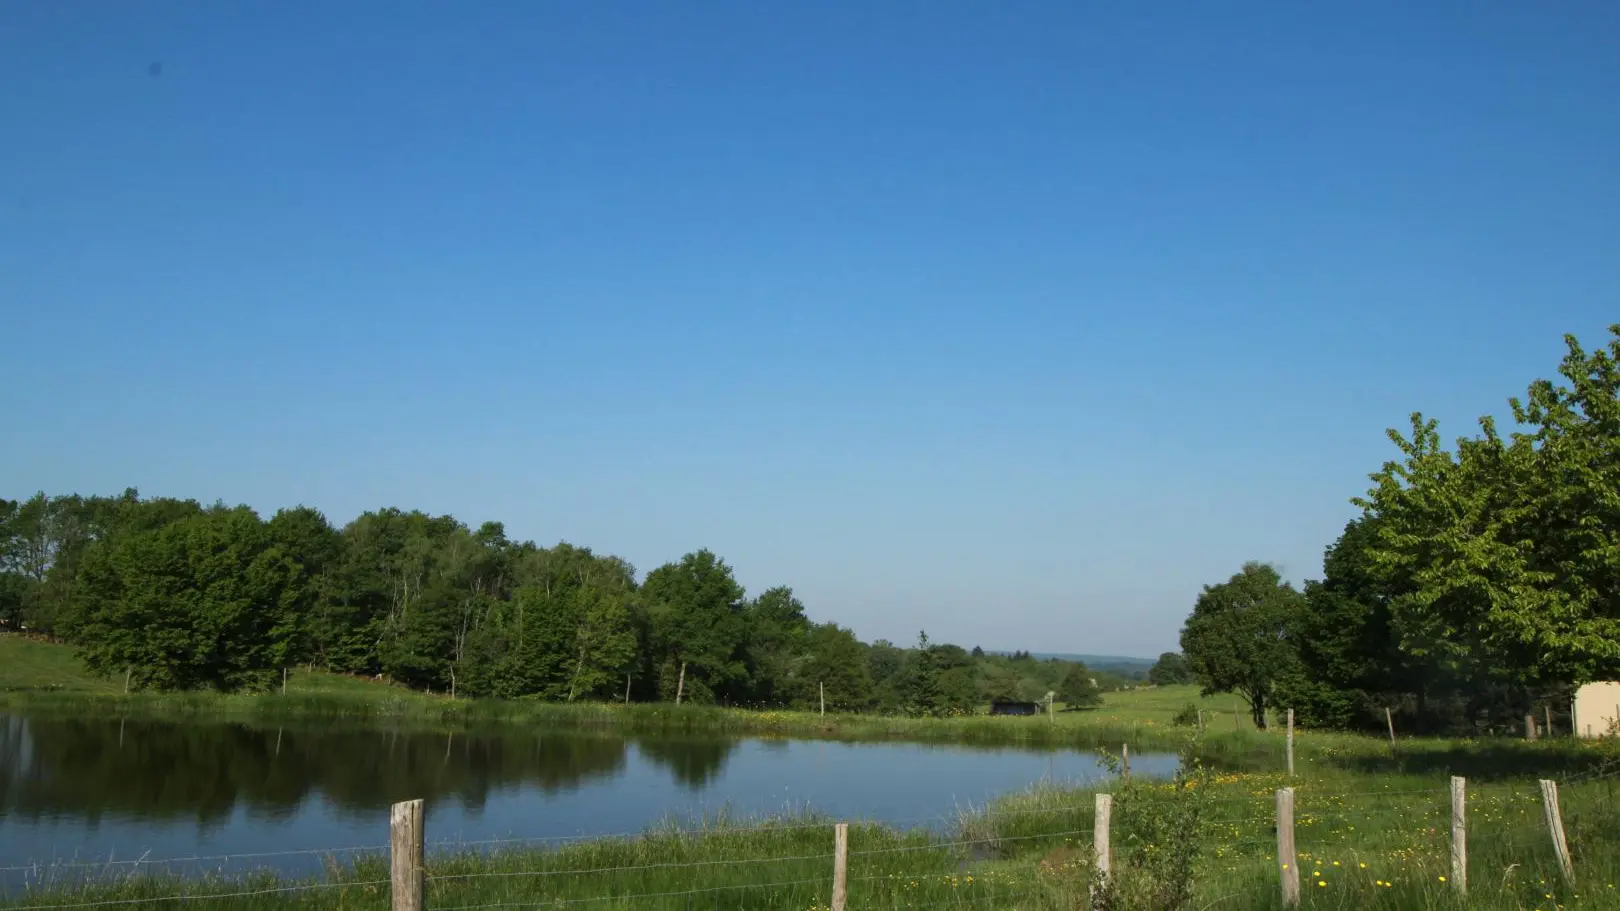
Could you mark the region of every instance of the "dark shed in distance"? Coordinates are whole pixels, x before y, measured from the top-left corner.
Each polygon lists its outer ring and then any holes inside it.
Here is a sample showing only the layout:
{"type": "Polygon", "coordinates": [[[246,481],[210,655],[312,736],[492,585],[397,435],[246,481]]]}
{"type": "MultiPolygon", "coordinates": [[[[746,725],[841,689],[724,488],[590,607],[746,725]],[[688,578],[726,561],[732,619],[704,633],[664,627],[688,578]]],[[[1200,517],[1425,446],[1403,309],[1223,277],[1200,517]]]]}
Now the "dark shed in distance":
{"type": "Polygon", "coordinates": [[[1041,703],[1004,700],[996,700],[991,703],[990,715],[1016,715],[1027,716],[1039,714],[1041,703]]]}

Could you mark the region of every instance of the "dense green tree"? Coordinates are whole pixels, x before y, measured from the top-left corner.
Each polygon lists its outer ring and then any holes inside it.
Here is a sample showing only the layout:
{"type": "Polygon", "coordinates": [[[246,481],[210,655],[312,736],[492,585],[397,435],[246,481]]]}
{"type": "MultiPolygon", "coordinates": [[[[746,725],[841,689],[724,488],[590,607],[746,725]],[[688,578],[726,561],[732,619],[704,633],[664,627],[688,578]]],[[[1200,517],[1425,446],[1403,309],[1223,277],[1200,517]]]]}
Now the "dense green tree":
{"type": "Polygon", "coordinates": [[[906,675],[906,650],[902,649],[885,639],[877,639],[865,651],[868,674],[872,681],[874,702],[881,712],[900,712],[905,705],[906,675]]]}
{"type": "Polygon", "coordinates": [[[681,688],[686,701],[700,703],[734,699],[746,693],[747,671],[742,652],[744,647],[743,588],[736,581],[729,566],[709,550],[700,550],[650,572],[640,591],[647,608],[649,635],[659,697],[672,700],[681,688]],[[681,684],[681,667],[685,666],[684,689],[681,684]]]}
{"type": "Polygon", "coordinates": [[[0,628],[15,630],[21,626],[24,618],[24,609],[34,582],[22,572],[23,546],[17,519],[20,507],[18,502],[0,498],[0,628]]]}
{"type": "Polygon", "coordinates": [[[1442,448],[1435,422],[1414,413],[1410,434],[1389,433],[1404,458],[1386,464],[1361,504],[1380,520],[1373,558],[1386,575],[1410,580],[1411,588],[1392,603],[1392,611],[1403,650],[1447,672],[1490,666],[1500,679],[1529,683],[1576,683],[1620,675],[1620,603],[1613,595],[1620,585],[1620,326],[1614,326],[1608,348],[1587,353],[1572,336],[1559,371],[1566,384],[1536,380],[1524,400],[1510,400],[1515,422],[1526,429],[1503,438],[1490,418],[1481,418],[1479,438],[1458,440],[1455,453],[1442,448]]]}
{"type": "Polygon", "coordinates": [[[1167,652],[1161,654],[1149,671],[1147,677],[1149,683],[1160,686],[1193,683],[1194,678],[1185,658],[1178,652],[1167,652]]]}
{"type": "Polygon", "coordinates": [[[804,607],[788,587],[777,587],[768,590],[746,604],[743,615],[745,635],[745,661],[749,671],[749,702],[772,706],[792,698],[792,694],[802,689],[796,680],[805,659],[811,625],[804,612],[804,607]]]}
{"type": "Polygon", "coordinates": [[[79,576],[83,591],[64,623],[92,670],[110,674],[128,673],[134,685],[160,689],[190,689],[206,687],[228,690],[265,683],[282,663],[277,631],[293,622],[301,569],[272,541],[265,524],[250,509],[215,508],[153,530],[119,536],[86,552],[79,576]]]}
{"type": "Polygon", "coordinates": [[[820,695],[824,686],[827,709],[844,712],[865,711],[874,706],[873,685],[861,644],[850,630],[831,623],[812,625],[805,638],[805,655],[790,684],[794,693],[792,705],[807,710],[819,706],[820,695]]]}
{"type": "Polygon", "coordinates": [[[1092,674],[1084,664],[1076,662],[1069,665],[1064,677],[1056,691],[1058,700],[1063,701],[1068,708],[1090,708],[1102,704],[1102,694],[1092,674]]]}
{"type": "Polygon", "coordinates": [[[313,632],[317,615],[325,599],[329,573],[341,556],[341,541],[337,532],[320,512],[311,508],[301,506],[278,511],[267,523],[267,531],[271,541],[300,569],[296,590],[290,594],[293,608],[288,625],[274,631],[284,665],[310,661],[314,655],[313,632]]]}
{"type": "Polygon", "coordinates": [[[1235,691],[1248,702],[1255,725],[1266,728],[1266,713],[1277,685],[1298,673],[1298,663],[1291,631],[1303,608],[1303,596],[1281,578],[1274,567],[1252,561],[1225,582],[1204,587],[1181,634],[1181,646],[1189,666],[1206,693],[1235,691]]]}

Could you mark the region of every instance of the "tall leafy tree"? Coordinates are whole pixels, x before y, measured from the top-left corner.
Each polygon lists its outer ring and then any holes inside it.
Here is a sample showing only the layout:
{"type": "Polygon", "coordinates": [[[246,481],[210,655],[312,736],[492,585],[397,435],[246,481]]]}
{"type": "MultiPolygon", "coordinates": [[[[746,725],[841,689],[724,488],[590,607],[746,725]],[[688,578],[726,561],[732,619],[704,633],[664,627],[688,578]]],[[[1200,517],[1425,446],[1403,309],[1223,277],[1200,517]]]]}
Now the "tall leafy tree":
{"type": "Polygon", "coordinates": [[[831,623],[812,625],[805,637],[803,659],[790,683],[793,694],[793,704],[804,709],[818,707],[824,690],[828,709],[842,712],[865,711],[873,704],[873,686],[861,644],[851,630],[831,623]]]}
{"type": "Polygon", "coordinates": [[[745,660],[749,673],[749,701],[761,705],[779,705],[792,698],[806,652],[811,625],[804,612],[804,606],[793,594],[790,588],[778,586],[767,590],[747,603],[744,610],[745,660]]]}
{"type": "Polygon", "coordinates": [[[128,673],[135,684],[158,689],[236,689],[265,683],[281,663],[274,631],[289,620],[301,581],[299,567],[272,541],[262,520],[245,506],[233,509],[216,508],[156,529],[121,536],[87,552],[80,575],[83,591],[68,622],[90,669],[109,674],[128,673]]]}
{"type": "Polygon", "coordinates": [[[646,604],[650,642],[660,698],[672,700],[681,686],[681,666],[685,666],[683,698],[694,703],[737,698],[745,693],[748,672],[743,657],[745,626],[743,615],[744,591],[725,562],[706,549],[685,555],[679,562],[662,565],[648,574],[640,593],[646,604]]]}
{"type": "Polygon", "coordinates": [[[1058,699],[1062,701],[1070,708],[1090,708],[1102,704],[1102,694],[1090,670],[1082,663],[1075,662],[1071,664],[1056,692],[1058,699]]]}
{"type": "Polygon", "coordinates": [[[1404,650],[1447,668],[1491,667],[1498,678],[1530,683],[1577,683],[1620,674],[1620,601],[1613,597],[1620,578],[1620,326],[1614,326],[1608,348],[1586,352],[1574,337],[1565,338],[1568,350],[1559,370],[1564,384],[1539,379],[1524,398],[1510,400],[1515,422],[1526,429],[1503,438],[1490,418],[1480,419],[1481,436],[1458,440],[1455,453],[1442,448],[1435,422],[1414,413],[1410,435],[1389,432],[1404,458],[1387,463],[1360,504],[1381,520],[1374,557],[1384,573],[1410,579],[1413,587],[1392,605],[1404,650]]]}
{"type": "Polygon", "coordinates": [[[1302,610],[1304,597],[1282,578],[1273,566],[1252,561],[1225,582],[1204,587],[1181,633],[1182,650],[1192,671],[1206,693],[1237,691],[1249,704],[1252,717],[1258,728],[1266,727],[1266,711],[1279,684],[1297,673],[1297,659],[1290,633],[1302,610]]]}

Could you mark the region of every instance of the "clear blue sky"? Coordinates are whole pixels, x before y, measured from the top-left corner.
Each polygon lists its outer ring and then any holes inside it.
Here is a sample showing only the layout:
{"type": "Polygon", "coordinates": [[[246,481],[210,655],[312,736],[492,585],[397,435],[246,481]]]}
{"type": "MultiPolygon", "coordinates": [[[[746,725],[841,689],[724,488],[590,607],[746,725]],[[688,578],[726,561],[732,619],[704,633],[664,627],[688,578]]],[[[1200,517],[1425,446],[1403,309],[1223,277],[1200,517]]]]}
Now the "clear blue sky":
{"type": "Polygon", "coordinates": [[[1555,367],[1567,331],[1594,345],[1620,313],[1620,5],[1612,3],[1089,4],[1048,2],[74,2],[0,2],[0,340],[5,344],[0,495],[122,490],[275,506],[306,502],[340,522],[384,504],[505,522],[512,535],[618,552],[644,570],[704,545],[731,561],[749,590],[791,584],[816,616],[908,643],[919,630],[966,645],[1150,655],[1171,647],[1199,587],[1259,558],[1309,578],[1411,410],[1431,412],[1453,436],[1555,367]]]}

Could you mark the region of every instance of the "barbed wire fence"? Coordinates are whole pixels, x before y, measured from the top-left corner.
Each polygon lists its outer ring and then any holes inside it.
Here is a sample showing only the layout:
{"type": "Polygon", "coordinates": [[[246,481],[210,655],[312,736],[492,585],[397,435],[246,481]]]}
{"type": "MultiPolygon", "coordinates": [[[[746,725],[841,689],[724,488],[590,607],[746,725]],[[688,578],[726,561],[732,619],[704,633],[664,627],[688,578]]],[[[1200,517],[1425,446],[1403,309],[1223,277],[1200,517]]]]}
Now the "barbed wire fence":
{"type": "MultiPolygon", "coordinates": [[[[49,869],[125,872],[125,891],[116,897],[0,904],[24,911],[209,906],[226,907],[257,898],[307,899],[338,892],[345,907],[419,911],[480,911],[484,909],[597,906],[689,908],[705,899],[738,907],[751,893],[774,904],[845,911],[851,900],[922,889],[923,879],[944,877],[975,888],[980,908],[1028,898],[1062,885],[1074,889],[1078,878],[1056,885],[1047,874],[1060,865],[1107,877],[1112,867],[1111,794],[1097,794],[1094,801],[996,810],[989,832],[962,828],[953,835],[896,831],[894,824],[961,820],[948,814],[856,824],[838,822],[774,822],[710,829],[440,842],[441,847],[461,850],[429,860],[424,801],[406,801],[392,806],[389,843],[318,849],[0,867],[0,873],[49,869]],[[300,856],[349,857],[349,865],[330,864],[327,880],[286,884],[271,880],[191,882],[137,874],[189,864],[229,864],[300,856]],[[785,850],[745,856],[654,859],[653,851],[716,850],[698,839],[779,837],[785,850]],[[1016,847],[1053,848],[1021,875],[974,874],[970,860],[1010,856],[1016,847]],[[826,849],[805,850],[804,832],[826,832],[826,849]],[[489,860],[507,856],[518,866],[503,868],[489,860]],[[586,846],[582,852],[560,853],[564,846],[586,846]],[[590,864],[593,850],[605,860],[590,864]]],[[[1553,861],[1540,866],[1573,884],[1581,855],[1578,845],[1598,836],[1579,832],[1573,851],[1561,791],[1620,778],[1620,764],[1608,763],[1556,780],[1471,786],[1459,776],[1442,787],[1325,792],[1304,783],[1266,793],[1200,797],[1210,810],[1196,837],[1208,861],[1272,861],[1284,906],[1298,905],[1302,891],[1361,877],[1376,888],[1392,888],[1396,877],[1432,876],[1431,885],[1467,895],[1471,864],[1492,878],[1536,875],[1525,867],[1527,856],[1553,861]],[[1397,846],[1363,850],[1367,821],[1376,815],[1405,836],[1397,846]]]]}

